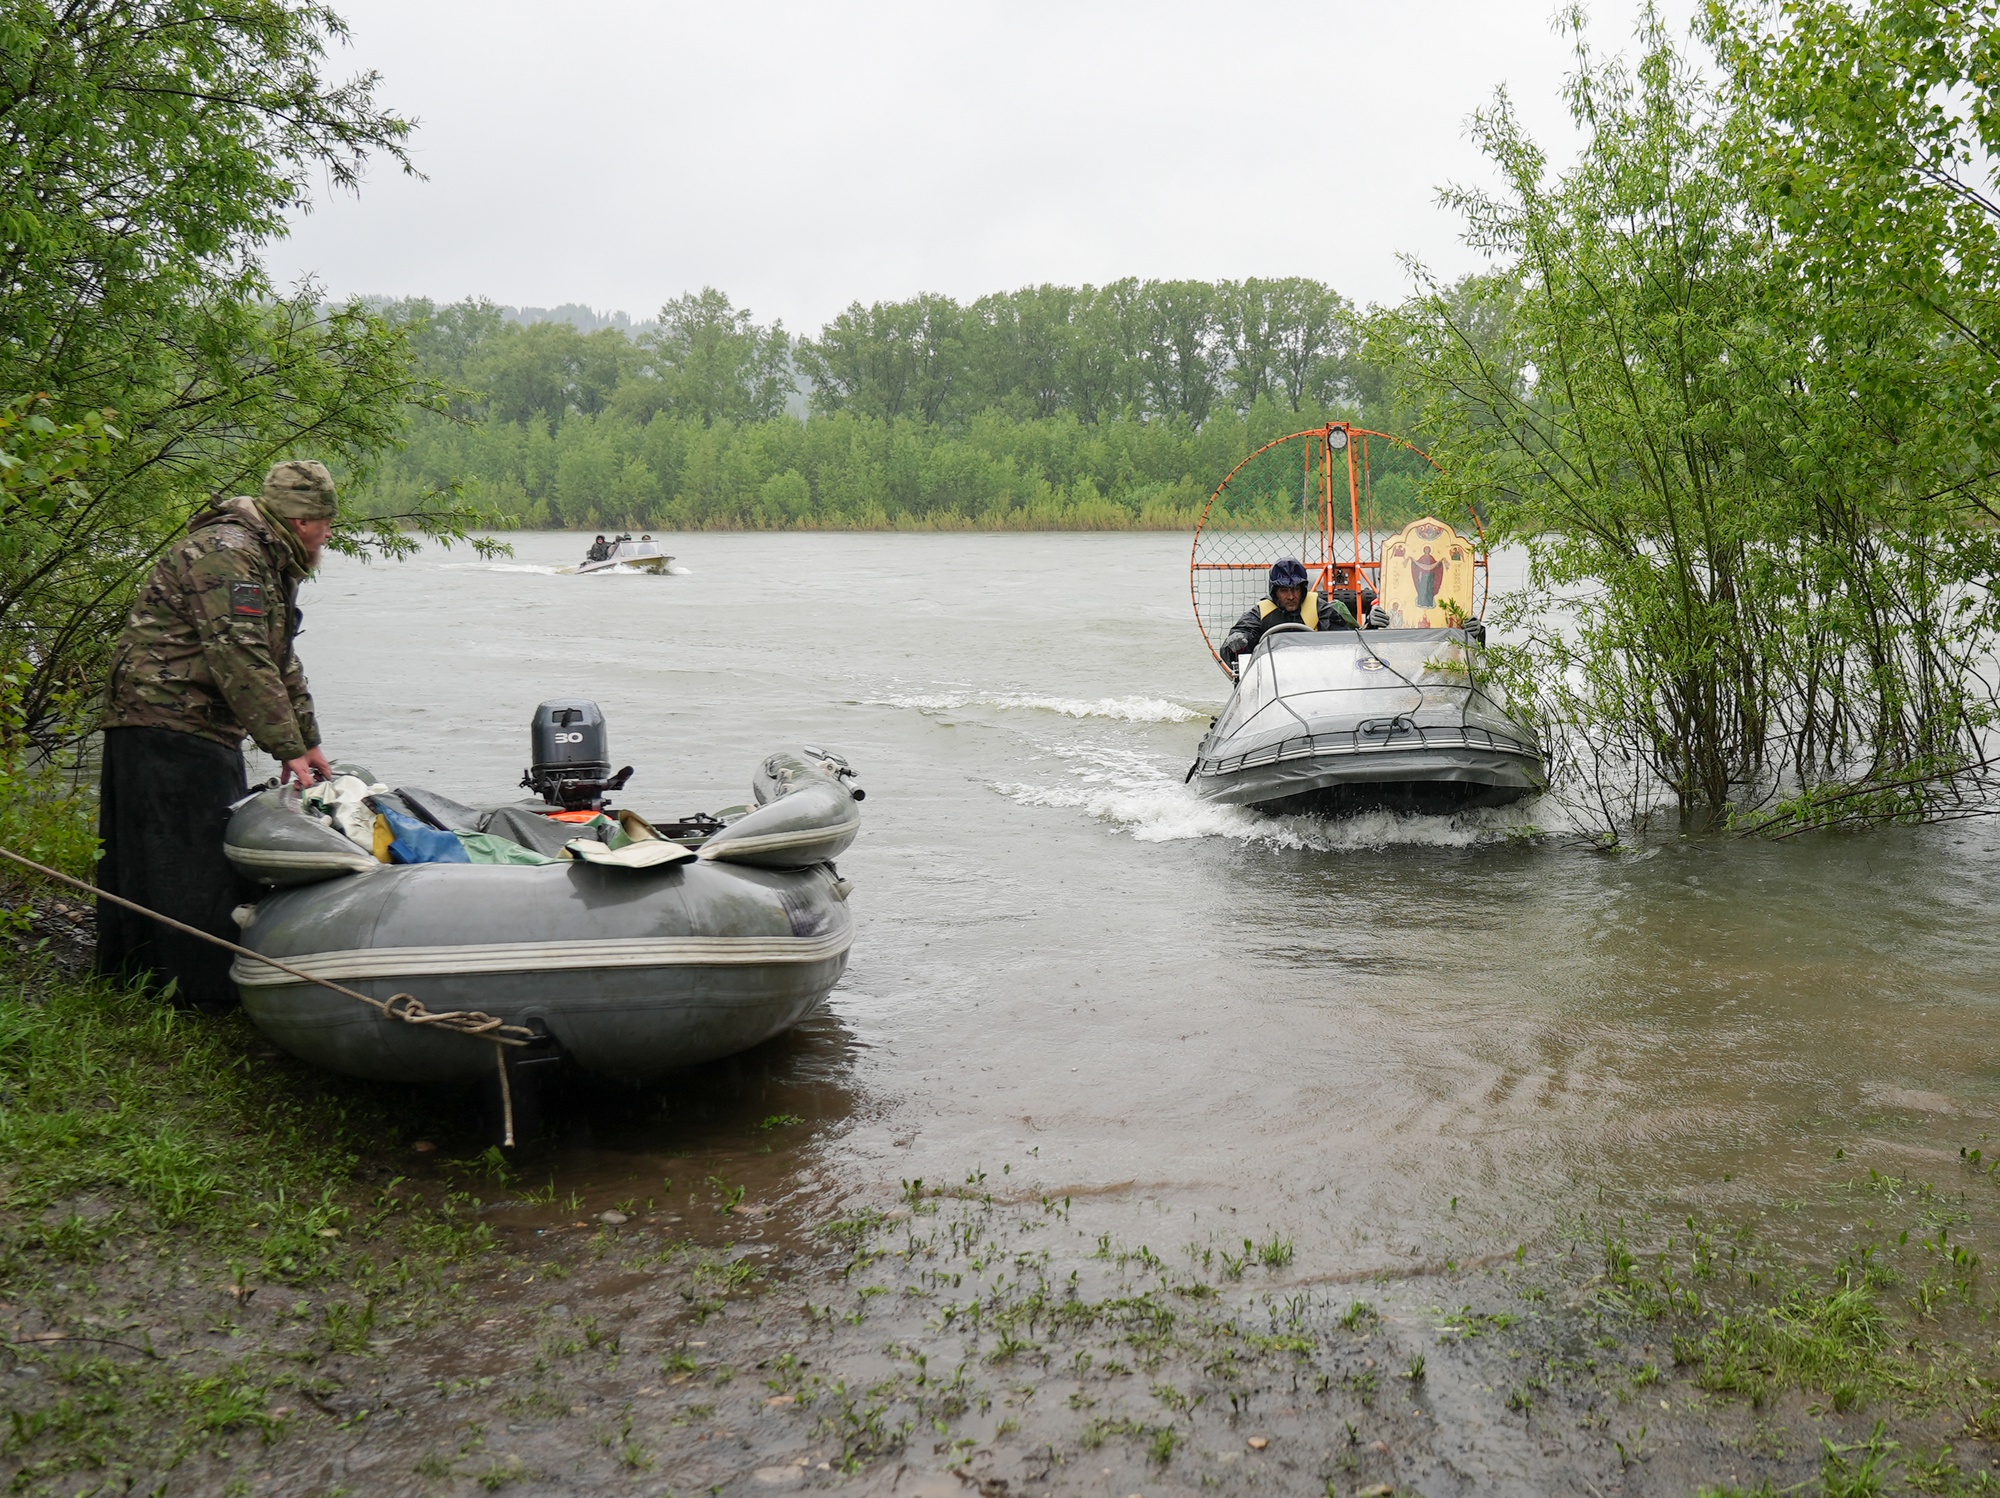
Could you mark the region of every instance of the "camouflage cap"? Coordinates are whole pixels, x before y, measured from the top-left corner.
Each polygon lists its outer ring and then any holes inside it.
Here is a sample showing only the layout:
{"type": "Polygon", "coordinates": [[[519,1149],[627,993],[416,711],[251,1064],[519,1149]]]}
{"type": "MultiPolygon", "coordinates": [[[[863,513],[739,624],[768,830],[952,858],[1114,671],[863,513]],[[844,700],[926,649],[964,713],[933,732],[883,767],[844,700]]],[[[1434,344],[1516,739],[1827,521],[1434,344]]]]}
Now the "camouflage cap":
{"type": "Polygon", "coordinates": [[[262,503],[275,515],[288,519],[332,519],[337,513],[335,489],[329,469],[322,463],[310,460],[291,460],[275,464],[269,471],[261,492],[262,503]]]}

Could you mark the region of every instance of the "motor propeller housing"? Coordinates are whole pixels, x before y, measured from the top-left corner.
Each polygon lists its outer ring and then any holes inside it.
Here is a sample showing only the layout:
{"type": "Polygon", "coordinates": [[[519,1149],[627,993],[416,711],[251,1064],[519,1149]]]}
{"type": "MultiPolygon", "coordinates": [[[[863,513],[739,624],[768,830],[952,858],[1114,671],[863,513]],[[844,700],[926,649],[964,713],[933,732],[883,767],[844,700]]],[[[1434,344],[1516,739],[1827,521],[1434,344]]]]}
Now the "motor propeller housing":
{"type": "Polygon", "coordinates": [[[611,774],[607,726],[597,703],[583,699],[551,699],[538,705],[531,720],[531,764],[520,783],[538,794],[546,802],[570,810],[603,810],[608,793],[621,789],[633,772],[630,766],[611,774]]]}

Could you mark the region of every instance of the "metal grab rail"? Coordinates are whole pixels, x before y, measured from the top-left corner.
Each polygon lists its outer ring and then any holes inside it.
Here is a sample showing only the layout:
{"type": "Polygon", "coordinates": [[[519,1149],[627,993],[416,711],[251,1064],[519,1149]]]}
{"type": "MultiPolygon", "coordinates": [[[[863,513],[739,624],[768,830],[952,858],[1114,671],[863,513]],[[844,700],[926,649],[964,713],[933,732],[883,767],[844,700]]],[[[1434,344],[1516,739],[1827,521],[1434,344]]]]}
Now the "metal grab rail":
{"type": "Polygon", "coordinates": [[[1363,720],[1353,732],[1372,736],[1379,734],[1390,735],[1406,731],[1422,735],[1423,730],[1408,714],[1398,714],[1392,717],[1363,720]]]}

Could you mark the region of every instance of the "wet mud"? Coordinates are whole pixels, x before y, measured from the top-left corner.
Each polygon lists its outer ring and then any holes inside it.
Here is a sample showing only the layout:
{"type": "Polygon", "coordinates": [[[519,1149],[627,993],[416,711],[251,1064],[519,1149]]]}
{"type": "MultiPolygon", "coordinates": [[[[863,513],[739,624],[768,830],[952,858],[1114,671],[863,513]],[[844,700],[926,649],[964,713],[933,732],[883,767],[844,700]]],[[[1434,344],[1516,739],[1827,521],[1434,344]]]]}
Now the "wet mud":
{"type": "MultiPolygon", "coordinates": [[[[118,1472],[113,1489],[195,1494],[760,1493],[797,1490],[908,1494],[1690,1494],[1705,1486],[1833,1488],[1826,1473],[1880,1458],[1911,1492],[1979,1492],[2000,1452],[2000,1351],[1980,1253],[2000,1224],[2000,1187],[1983,1155],[1930,1159],[1937,1186],[1839,1152],[1800,1195],[1712,1218],[1692,1202],[1632,1199],[1536,1224],[1511,1250],[1447,1256],[1310,1252],[1256,1210],[1208,1211],[1140,1183],[1062,1183],[1032,1158],[856,1191],[835,1146],[877,1106],[851,1086],[856,1035],[825,1015],[780,1041],[647,1092],[620,1093],[579,1079],[549,1092],[544,1137],[503,1160],[464,1115],[429,1101],[435,1132],[359,1166],[380,1210],[442,1202],[491,1231],[488,1248],[449,1259],[445,1284],[381,1304],[339,1284],[267,1282],[210,1253],[163,1260],[135,1235],[101,1266],[0,1311],[8,1408],[30,1424],[163,1362],[214,1385],[254,1368],[275,1392],[161,1464],[118,1472]],[[1743,1328],[1812,1329],[1857,1284],[1871,1308],[1853,1345],[1827,1339],[1806,1375],[1743,1328]]],[[[50,1224],[115,1215],[117,1205],[85,1195],[51,1209],[50,1224]]],[[[171,1422],[135,1395],[129,1419],[171,1422]]]]}
{"type": "MultiPolygon", "coordinates": [[[[256,1340],[312,1369],[257,1442],[236,1438],[164,1472],[132,1474],[147,1491],[254,1494],[698,1493],[1039,1494],[1691,1494],[1704,1485],[1820,1489],[1833,1465],[1896,1452],[1910,1492],[1982,1491],[1995,1460],[1990,1295],[1983,1283],[1931,1315],[1932,1360],[1956,1356],[1947,1391],[1870,1385],[1865,1398],[1775,1384],[1757,1401],[1723,1389],[1692,1337],[1717,1323],[1724,1281],[1750,1292],[1756,1279],[1717,1265],[1715,1236],[1621,1222],[1663,1252],[1627,1255],[1610,1222],[1575,1227],[1496,1261],[1356,1277],[1310,1272],[1286,1239],[1212,1234],[1154,1246],[1094,1231],[1088,1205],[1017,1182],[915,1183],[884,1204],[843,1203],[782,1169],[785,1151],[750,1149],[693,1186],[664,1183],[647,1199],[577,1189],[559,1201],[516,1189],[477,1204],[498,1242],[465,1276],[450,1310],[334,1348],[299,1331],[314,1322],[283,1285],[184,1285],[89,1349],[101,1363],[135,1355],[141,1331],[159,1356],[198,1356],[203,1346],[256,1340]],[[1674,1298],[1693,1284],[1712,1298],[1704,1322],[1674,1298]]],[[[1955,1198],[1908,1188],[1975,1240],[1994,1218],[1992,1180],[1975,1172],[1955,1198]]],[[[12,1387],[22,1391],[84,1351],[30,1325],[12,1387]]]]}

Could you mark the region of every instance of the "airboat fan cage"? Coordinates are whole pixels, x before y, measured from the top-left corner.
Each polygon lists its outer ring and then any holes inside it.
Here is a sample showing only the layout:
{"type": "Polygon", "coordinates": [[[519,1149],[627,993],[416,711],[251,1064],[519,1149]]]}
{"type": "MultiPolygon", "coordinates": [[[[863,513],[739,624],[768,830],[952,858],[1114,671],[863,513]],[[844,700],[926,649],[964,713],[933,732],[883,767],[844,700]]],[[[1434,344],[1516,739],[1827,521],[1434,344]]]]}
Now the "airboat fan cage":
{"type": "MultiPolygon", "coordinates": [[[[1267,595],[1269,567],[1288,555],[1301,561],[1314,588],[1344,603],[1360,617],[1363,591],[1380,592],[1381,550],[1387,537],[1376,514],[1374,444],[1387,443],[1430,461],[1428,455],[1398,437],[1345,423],[1334,423],[1280,437],[1255,451],[1225,477],[1208,500],[1196,528],[1190,558],[1190,588],[1197,623],[1213,655],[1237,618],[1267,595]]],[[[1483,546],[1473,545],[1476,591],[1470,614],[1478,618],[1487,602],[1487,569],[1483,546]]]]}

